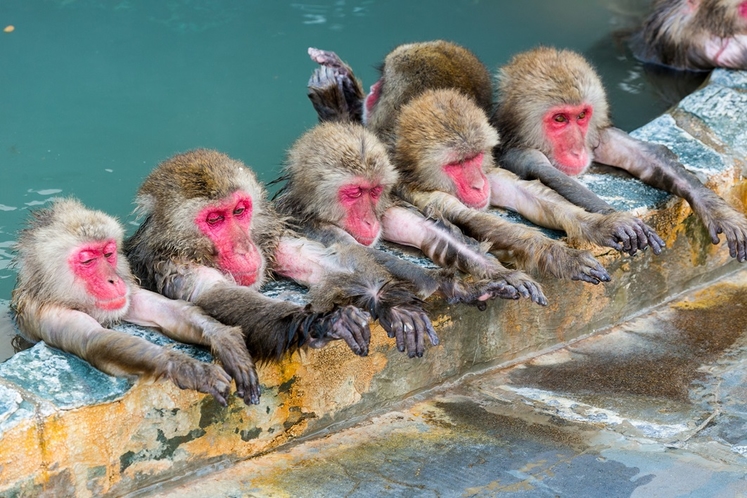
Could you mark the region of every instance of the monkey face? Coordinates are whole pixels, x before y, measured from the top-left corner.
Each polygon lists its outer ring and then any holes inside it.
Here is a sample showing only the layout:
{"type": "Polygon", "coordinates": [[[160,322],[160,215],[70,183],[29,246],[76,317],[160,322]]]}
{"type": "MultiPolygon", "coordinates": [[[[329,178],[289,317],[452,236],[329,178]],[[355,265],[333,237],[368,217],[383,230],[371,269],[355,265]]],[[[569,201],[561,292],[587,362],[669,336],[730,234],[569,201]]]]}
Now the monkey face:
{"type": "Polygon", "coordinates": [[[359,244],[369,246],[375,244],[381,236],[381,226],[377,212],[377,206],[384,190],[384,186],[368,182],[364,179],[360,178],[354,182],[343,185],[338,189],[338,201],[345,213],[341,220],[342,228],[352,235],[359,244]]]}
{"type": "Polygon", "coordinates": [[[127,285],[117,272],[117,263],[118,255],[116,242],[112,239],[102,241],[94,241],[82,244],[74,249],[68,257],[68,267],[78,281],[82,283],[87,295],[93,300],[93,305],[96,309],[104,311],[113,311],[120,310],[126,307],[128,300],[129,290],[127,285]]]}
{"type": "Polygon", "coordinates": [[[442,171],[449,179],[453,185],[454,192],[459,199],[467,206],[477,209],[482,209],[487,207],[490,197],[490,185],[484,172],[483,165],[485,154],[483,152],[462,161],[454,162],[442,166],[442,171]]]}
{"type": "Polygon", "coordinates": [[[591,163],[592,154],[587,143],[587,135],[593,111],[591,104],[584,103],[580,105],[561,105],[550,108],[542,119],[542,127],[549,150],[545,152],[555,167],[569,175],[578,175],[584,172],[591,163]]]}
{"type": "Polygon", "coordinates": [[[264,260],[259,250],[250,237],[250,230],[253,207],[252,199],[246,192],[238,191],[225,198],[210,204],[199,211],[194,221],[200,232],[206,236],[212,243],[217,256],[216,262],[221,270],[232,275],[239,285],[250,286],[258,281],[264,270],[264,260]]]}

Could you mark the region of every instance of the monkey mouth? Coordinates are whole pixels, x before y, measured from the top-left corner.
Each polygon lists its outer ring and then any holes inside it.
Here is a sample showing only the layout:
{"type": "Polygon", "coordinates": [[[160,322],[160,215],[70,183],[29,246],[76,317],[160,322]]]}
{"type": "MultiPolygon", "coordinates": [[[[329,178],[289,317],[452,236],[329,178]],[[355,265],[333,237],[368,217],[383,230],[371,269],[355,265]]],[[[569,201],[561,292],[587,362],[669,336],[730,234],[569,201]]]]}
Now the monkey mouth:
{"type": "Polygon", "coordinates": [[[100,300],[96,302],[96,307],[102,310],[111,311],[120,309],[126,306],[127,302],[127,296],[121,296],[106,300],[100,300]]]}

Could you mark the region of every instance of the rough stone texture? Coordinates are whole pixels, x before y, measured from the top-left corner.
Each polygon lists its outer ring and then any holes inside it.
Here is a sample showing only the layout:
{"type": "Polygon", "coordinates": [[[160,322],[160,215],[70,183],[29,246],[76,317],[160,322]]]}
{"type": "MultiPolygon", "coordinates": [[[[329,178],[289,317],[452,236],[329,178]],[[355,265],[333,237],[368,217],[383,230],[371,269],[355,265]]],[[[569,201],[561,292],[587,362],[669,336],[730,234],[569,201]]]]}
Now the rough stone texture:
{"type": "MultiPolygon", "coordinates": [[[[321,350],[302,352],[278,364],[262,366],[259,372],[263,387],[262,404],[250,408],[234,398],[225,410],[210,398],[191,391],[181,391],[169,382],[149,383],[114,379],[95,371],[83,362],[41,345],[19,354],[0,367],[0,496],[34,496],[44,493],[57,496],[117,496],[176,477],[221,467],[326,429],[351,424],[417,392],[445,382],[465,372],[517,361],[562,343],[603,330],[695,286],[736,270],[740,266],[729,259],[726,247],[712,245],[704,229],[683,201],[669,197],[634,181],[614,175],[587,178],[589,186],[648,220],[666,241],[668,247],[658,258],[649,252],[630,258],[597,247],[596,253],[611,274],[614,282],[601,286],[546,280],[541,282],[551,303],[545,309],[524,301],[490,303],[486,311],[431,302],[431,316],[443,344],[428,349],[423,359],[409,359],[395,349],[383,331],[376,326],[369,357],[357,358],[342,344],[333,344],[321,350]],[[636,202],[629,204],[625,192],[635,192],[636,202]]],[[[747,100],[745,74],[716,71],[713,84],[686,98],[678,108],[637,132],[639,136],[671,145],[686,165],[700,175],[708,175],[708,185],[742,208],[747,198],[747,185],[740,178],[747,148],[747,100]]],[[[274,284],[268,292],[303,302],[302,294],[274,284]]],[[[164,341],[161,335],[124,325],[121,330],[164,341]]],[[[178,345],[205,361],[211,358],[204,350],[178,345]]]]}

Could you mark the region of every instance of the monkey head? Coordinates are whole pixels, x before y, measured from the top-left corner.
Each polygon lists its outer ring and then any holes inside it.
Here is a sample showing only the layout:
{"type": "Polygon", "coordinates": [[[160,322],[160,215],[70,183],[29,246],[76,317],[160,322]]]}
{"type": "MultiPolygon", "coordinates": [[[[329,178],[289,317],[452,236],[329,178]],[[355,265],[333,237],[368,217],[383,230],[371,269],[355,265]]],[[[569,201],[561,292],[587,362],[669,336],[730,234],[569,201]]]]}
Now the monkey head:
{"type": "Polygon", "coordinates": [[[604,89],[599,77],[589,63],[580,55],[571,51],[542,47],[515,56],[498,74],[498,105],[494,119],[506,148],[534,148],[543,152],[555,167],[569,175],[577,175],[583,173],[593,161],[592,149],[598,141],[598,130],[609,126],[608,106],[604,89]]]}
{"type": "Polygon", "coordinates": [[[138,213],[149,217],[148,232],[142,236],[153,252],[173,261],[191,261],[218,269],[230,276],[240,285],[257,287],[263,283],[266,264],[265,258],[258,246],[256,232],[262,233],[262,219],[266,214],[266,193],[252,171],[239,161],[213,150],[199,149],[174,156],[158,165],[146,179],[138,192],[136,199],[138,213]]]}
{"type": "Polygon", "coordinates": [[[452,42],[441,40],[402,44],[387,55],[381,68],[381,77],[371,88],[364,102],[364,122],[374,133],[386,135],[390,133],[395,124],[396,114],[402,106],[427,89],[450,88],[458,89],[473,99],[487,113],[491,113],[493,102],[493,93],[490,73],[481,61],[469,50],[452,42]]]}
{"type": "Polygon", "coordinates": [[[384,212],[390,205],[390,192],[399,177],[389,160],[385,147],[375,135],[358,124],[325,122],[315,127],[298,139],[289,152],[286,167],[289,183],[286,188],[287,196],[281,201],[302,220],[312,219],[336,225],[348,232],[358,243],[368,246],[373,245],[380,239],[382,231],[380,221],[384,212]]]}
{"type": "Polygon", "coordinates": [[[126,314],[129,306],[130,284],[133,280],[128,263],[118,249],[122,246],[123,230],[116,220],[102,212],[90,210],[74,199],[58,199],[48,208],[33,212],[28,228],[21,231],[17,245],[18,284],[14,293],[25,293],[38,302],[55,304],[84,312],[103,324],[116,322],[126,314]]]}
{"type": "Polygon", "coordinates": [[[490,185],[485,173],[494,166],[492,150],[499,142],[499,135],[489,123],[485,114],[471,99],[454,89],[427,90],[402,108],[398,122],[393,157],[394,162],[405,182],[410,183],[425,191],[442,191],[455,195],[467,206],[478,209],[486,208],[490,201],[490,185]]]}

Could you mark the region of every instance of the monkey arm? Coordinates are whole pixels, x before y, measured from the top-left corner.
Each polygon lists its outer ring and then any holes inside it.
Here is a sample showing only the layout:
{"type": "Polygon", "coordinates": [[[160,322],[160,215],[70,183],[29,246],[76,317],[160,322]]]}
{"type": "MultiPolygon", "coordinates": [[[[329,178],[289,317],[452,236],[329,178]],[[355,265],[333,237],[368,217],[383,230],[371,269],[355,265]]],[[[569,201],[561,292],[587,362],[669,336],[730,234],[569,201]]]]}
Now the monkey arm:
{"type": "Polygon", "coordinates": [[[333,52],[320,50],[315,48],[309,48],[308,53],[312,60],[321,65],[312,74],[307,85],[307,94],[318,115],[319,121],[362,122],[363,110],[362,106],[365,95],[361,82],[354,76],[352,69],[333,52]]]}
{"type": "Polygon", "coordinates": [[[248,404],[259,404],[260,388],[254,363],[248,351],[240,328],[227,326],[208,316],[197,306],[182,300],[173,300],[144,289],[136,288],[131,295],[131,303],[124,320],[138,325],[158,328],[166,335],[178,341],[208,346],[215,357],[220,361],[224,368],[236,382],[237,394],[248,404]]]}
{"type": "Polygon", "coordinates": [[[625,212],[612,211],[605,214],[591,213],[573,204],[553,190],[538,181],[521,180],[512,172],[497,167],[487,173],[491,188],[491,205],[506,208],[517,212],[537,225],[565,231],[569,238],[576,241],[589,241],[599,245],[608,246],[631,255],[650,246],[655,254],[660,254],[664,243],[657,234],[640,219],[625,212]]]}
{"type": "Polygon", "coordinates": [[[20,329],[31,339],[42,340],[49,345],[73,354],[87,361],[97,368],[111,375],[144,375],[156,378],[167,377],[182,389],[192,389],[212,395],[225,407],[231,379],[220,366],[201,362],[179,352],[161,347],[140,338],[125,333],[104,328],[92,317],[82,312],[54,305],[37,306],[33,304],[26,307],[18,317],[20,329]]]}
{"type": "Polygon", "coordinates": [[[469,208],[452,195],[439,191],[424,192],[424,191],[403,190],[399,193],[406,200],[414,204],[422,211],[428,212],[433,211],[442,213],[445,218],[464,229],[468,236],[491,243],[491,250],[515,258],[521,267],[550,274],[558,278],[567,278],[597,284],[602,281],[609,281],[610,277],[604,269],[588,251],[575,250],[558,241],[553,240],[541,234],[538,230],[509,222],[493,214],[469,208]]]}
{"type": "Polygon", "coordinates": [[[328,307],[346,302],[368,311],[382,326],[390,337],[395,337],[398,349],[402,352],[406,349],[410,357],[424,355],[424,335],[428,336],[433,345],[437,345],[439,340],[423,307],[423,303],[412,291],[410,285],[396,279],[373,259],[362,245],[348,243],[338,244],[326,247],[319,243],[305,238],[284,236],[276,249],[275,270],[282,275],[289,277],[310,288],[312,303],[328,307]]]}
{"type": "Polygon", "coordinates": [[[499,160],[500,166],[525,180],[538,180],[561,195],[570,202],[585,209],[590,212],[605,214],[615,212],[615,209],[593,192],[573,178],[554,167],[543,153],[537,149],[513,148],[503,152],[499,160]]]}
{"type": "Polygon", "coordinates": [[[718,244],[720,232],[725,235],[731,256],[742,262],[747,261],[747,220],[743,214],[730,206],[721,198],[706,186],[680,163],[674,153],[664,146],[652,144],[635,139],[621,130],[611,127],[601,131],[599,144],[594,151],[595,158],[598,162],[623,169],[650,185],[683,198],[687,201],[697,216],[703,221],[714,244],[718,244]]]}
{"type": "MultiPolygon", "coordinates": [[[[457,227],[440,217],[432,216],[426,217],[413,207],[393,206],[386,210],[381,221],[385,240],[419,249],[438,265],[447,268],[455,268],[482,280],[486,279],[494,284],[485,289],[491,298],[517,299],[520,295],[542,305],[546,305],[547,301],[539,285],[530,277],[521,272],[505,268],[495,257],[483,250],[479,242],[464,235],[457,227]]],[[[459,301],[468,302],[457,296],[464,292],[458,288],[466,283],[441,277],[440,289],[450,302],[459,301]]],[[[402,265],[408,263],[378,250],[376,258],[396,275],[402,265]]],[[[484,297],[478,293],[478,301],[484,297]]]]}

